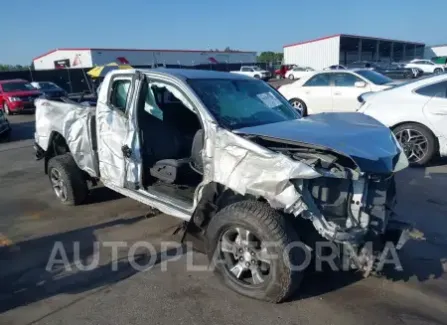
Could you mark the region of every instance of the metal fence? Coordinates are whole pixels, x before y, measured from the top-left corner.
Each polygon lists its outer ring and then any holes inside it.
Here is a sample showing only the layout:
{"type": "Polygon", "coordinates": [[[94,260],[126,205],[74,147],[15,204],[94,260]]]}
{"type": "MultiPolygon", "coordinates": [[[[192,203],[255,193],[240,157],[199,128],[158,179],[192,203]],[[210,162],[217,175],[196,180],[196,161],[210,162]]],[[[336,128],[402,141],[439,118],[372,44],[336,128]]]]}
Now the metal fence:
{"type": "MultiPolygon", "coordinates": [[[[39,70],[33,70],[1,71],[0,74],[0,80],[13,79],[24,79],[30,81],[50,81],[55,83],[70,93],[80,93],[86,91],[91,91],[91,80],[87,73],[88,69],[77,69],[71,68],[69,69],[39,70]]],[[[262,67],[260,68],[268,69],[268,65],[256,63],[242,63],[232,64],[222,63],[220,64],[205,64],[193,66],[171,65],[166,65],[165,68],[177,68],[196,69],[220,71],[226,72],[234,70],[239,70],[242,65],[256,65],[262,67]]],[[[155,68],[152,66],[134,66],[135,68],[155,68]]]]}

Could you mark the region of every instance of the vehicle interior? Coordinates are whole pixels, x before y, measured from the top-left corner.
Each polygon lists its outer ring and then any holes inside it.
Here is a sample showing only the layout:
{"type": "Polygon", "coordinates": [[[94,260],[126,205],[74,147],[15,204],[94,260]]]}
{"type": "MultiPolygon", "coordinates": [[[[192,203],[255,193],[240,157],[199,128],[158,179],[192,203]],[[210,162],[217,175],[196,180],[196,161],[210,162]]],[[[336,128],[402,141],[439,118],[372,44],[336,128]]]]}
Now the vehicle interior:
{"type": "Polygon", "coordinates": [[[202,179],[203,167],[201,156],[201,151],[203,147],[204,136],[201,124],[197,115],[183,101],[173,94],[174,91],[179,97],[183,96],[177,89],[172,86],[159,83],[146,84],[140,88],[137,113],[141,144],[141,154],[143,162],[143,185],[146,190],[174,198],[188,205],[193,203],[195,189],[202,179]]]}

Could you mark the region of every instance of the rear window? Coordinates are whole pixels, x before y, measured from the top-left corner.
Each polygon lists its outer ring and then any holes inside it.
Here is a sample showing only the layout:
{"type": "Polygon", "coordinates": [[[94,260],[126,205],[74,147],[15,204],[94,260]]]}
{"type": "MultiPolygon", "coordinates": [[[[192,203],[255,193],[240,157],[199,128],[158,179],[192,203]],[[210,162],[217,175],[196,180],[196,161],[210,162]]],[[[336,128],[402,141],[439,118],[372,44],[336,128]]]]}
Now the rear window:
{"type": "Polygon", "coordinates": [[[393,81],[392,79],[372,70],[359,70],[355,72],[368,80],[374,84],[379,85],[384,85],[390,83],[394,82],[393,81]]]}
{"type": "Polygon", "coordinates": [[[442,82],[435,83],[418,89],[415,92],[421,95],[430,97],[447,98],[447,80],[442,82]]]}

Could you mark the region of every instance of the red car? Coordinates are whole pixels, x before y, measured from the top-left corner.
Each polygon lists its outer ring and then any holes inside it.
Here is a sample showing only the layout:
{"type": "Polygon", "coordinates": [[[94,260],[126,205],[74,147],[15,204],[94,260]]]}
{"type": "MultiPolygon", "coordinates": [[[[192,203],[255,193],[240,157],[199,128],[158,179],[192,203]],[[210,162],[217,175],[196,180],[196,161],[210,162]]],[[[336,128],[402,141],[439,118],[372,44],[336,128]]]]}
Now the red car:
{"type": "Polygon", "coordinates": [[[285,78],[285,75],[288,70],[293,69],[294,65],[282,65],[275,69],[274,73],[277,79],[281,79],[285,78]]]}
{"type": "Polygon", "coordinates": [[[34,111],[35,107],[34,102],[35,99],[42,95],[40,91],[32,86],[28,81],[21,79],[14,79],[12,80],[0,80],[0,106],[3,111],[8,115],[29,111],[34,111]]]}

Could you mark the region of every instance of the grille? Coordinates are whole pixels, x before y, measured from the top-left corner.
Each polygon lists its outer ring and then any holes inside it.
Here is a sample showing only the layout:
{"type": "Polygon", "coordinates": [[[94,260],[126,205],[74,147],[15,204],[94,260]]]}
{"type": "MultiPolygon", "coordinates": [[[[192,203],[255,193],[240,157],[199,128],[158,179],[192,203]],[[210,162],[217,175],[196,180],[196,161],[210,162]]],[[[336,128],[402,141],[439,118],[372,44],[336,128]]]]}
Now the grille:
{"type": "Polygon", "coordinates": [[[28,96],[19,96],[20,99],[25,102],[32,102],[41,95],[30,95],[28,96]]]}

